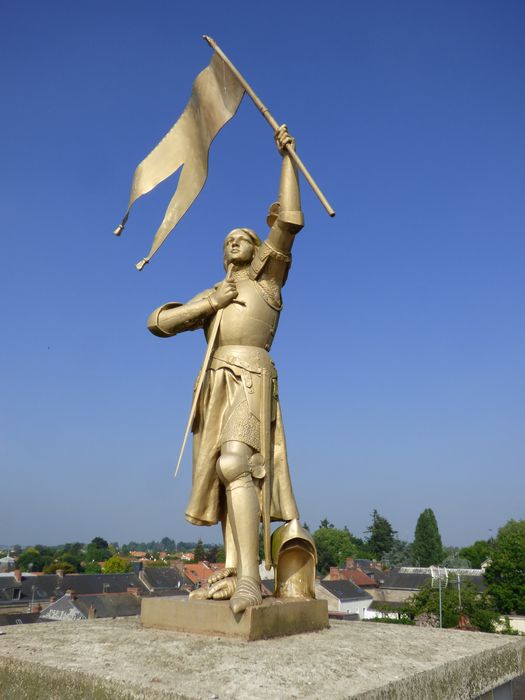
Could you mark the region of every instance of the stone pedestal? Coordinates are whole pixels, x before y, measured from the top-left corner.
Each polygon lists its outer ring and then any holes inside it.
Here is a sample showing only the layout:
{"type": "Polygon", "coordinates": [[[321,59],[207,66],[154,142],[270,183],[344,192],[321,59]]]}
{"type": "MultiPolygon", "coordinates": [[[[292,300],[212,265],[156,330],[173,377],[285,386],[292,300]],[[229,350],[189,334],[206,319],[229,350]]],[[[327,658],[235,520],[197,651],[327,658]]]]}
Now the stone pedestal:
{"type": "Polygon", "coordinates": [[[525,638],[452,630],[428,629],[402,625],[332,621],[329,628],[310,634],[301,634],[247,643],[242,638],[212,637],[143,627],[136,618],[125,618],[15,625],[0,628],[6,632],[0,636],[0,697],[4,700],[209,700],[215,696],[223,700],[280,700],[291,698],[306,700],[477,700],[523,700],[522,682],[513,680],[525,671],[525,638]]]}
{"type": "Polygon", "coordinates": [[[329,627],[327,602],[323,600],[310,600],[266,598],[261,606],[251,607],[242,613],[233,614],[227,601],[191,600],[176,597],[143,598],[141,610],[141,623],[146,627],[199,634],[214,635],[240,638],[251,641],[285,636],[324,629],[329,627]]]}

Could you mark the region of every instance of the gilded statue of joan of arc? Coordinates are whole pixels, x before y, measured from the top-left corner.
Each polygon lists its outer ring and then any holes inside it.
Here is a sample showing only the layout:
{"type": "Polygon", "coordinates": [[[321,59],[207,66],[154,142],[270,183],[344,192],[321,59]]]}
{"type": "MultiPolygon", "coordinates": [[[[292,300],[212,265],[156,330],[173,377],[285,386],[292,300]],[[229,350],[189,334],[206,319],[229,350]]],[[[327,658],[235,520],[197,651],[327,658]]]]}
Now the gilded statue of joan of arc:
{"type": "Polygon", "coordinates": [[[291,263],[291,252],[295,237],[304,225],[296,168],[286,150],[287,143],[294,147],[294,142],[284,125],[276,132],[276,141],[282,160],[279,201],[271,207],[267,221],[271,229],[263,243],[250,228],[234,228],[224,240],[224,264],[227,271],[226,278],[214,287],[203,291],[185,304],[168,303],[155,310],[148,319],[149,330],[159,337],[169,337],[188,330],[203,329],[209,342],[215,322],[215,342],[198,401],[193,426],[193,468],[191,497],[186,510],[186,520],[198,525],[222,523],[226,556],[225,569],[212,577],[206,596],[217,599],[230,598],[230,605],[234,613],[261,602],[259,570],[259,527],[263,506],[263,484],[266,479],[272,484],[268,506],[270,520],[295,522],[299,516],[290,480],[284,431],[278,394],[277,373],[269,352],[275,335],[282,307],[281,290],[286,281],[291,263]]]}

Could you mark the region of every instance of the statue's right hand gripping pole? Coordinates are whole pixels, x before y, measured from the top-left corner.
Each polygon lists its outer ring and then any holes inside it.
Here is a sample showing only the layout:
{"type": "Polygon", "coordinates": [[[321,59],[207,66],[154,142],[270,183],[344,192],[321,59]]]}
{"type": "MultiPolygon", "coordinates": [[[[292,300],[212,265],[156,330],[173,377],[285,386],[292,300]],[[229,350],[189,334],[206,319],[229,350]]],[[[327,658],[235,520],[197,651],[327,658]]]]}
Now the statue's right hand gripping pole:
{"type": "MultiPolygon", "coordinates": [[[[204,35],[203,38],[228,66],[251,98],[265,119],[270,125],[275,133],[278,131],[280,126],[264,104],[255,93],[242,75],[235,67],[216,43],[211,37],[204,35]]],[[[286,144],[286,150],[306,179],[330,216],[335,216],[335,212],[323,194],[304,164],[297,154],[292,145],[286,144]]]]}

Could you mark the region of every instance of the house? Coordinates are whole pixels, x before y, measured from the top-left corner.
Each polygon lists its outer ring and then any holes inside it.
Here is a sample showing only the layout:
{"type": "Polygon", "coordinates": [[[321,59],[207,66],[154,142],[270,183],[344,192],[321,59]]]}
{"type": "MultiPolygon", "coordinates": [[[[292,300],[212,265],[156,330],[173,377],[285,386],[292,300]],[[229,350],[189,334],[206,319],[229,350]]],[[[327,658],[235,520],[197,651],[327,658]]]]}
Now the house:
{"type": "Polygon", "coordinates": [[[7,554],[5,557],[0,558],[0,572],[9,572],[15,570],[16,560],[7,554]]]}
{"type": "Polygon", "coordinates": [[[0,613],[22,612],[29,611],[39,605],[44,606],[61,598],[68,592],[78,596],[120,593],[135,593],[141,596],[172,595],[185,594],[194,587],[194,583],[182,575],[179,570],[166,567],[162,569],[137,566],[137,570],[129,573],[109,574],[65,574],[59,570],[55,574],[21,573],[18,569],[9,574],[0,574],[0,613]]]}
{"type": "Polygon", "coordinates": [[[364,572],[359,568],[355,568],[351,569],[335,567],[330,567],[329,574],[323,579],[329,581],[346,580],[350,580],[357,586],[366,590],[373,588],[377,588],[379,584],[376,580],[364,572]]]}
{"type": "Polygon", "coordinates": [[[139,579],[151,596],[186,595],[195,587],[193,581],[182,573],[177,568],[167,567],[145,567],[139,573],[139,579]]]}
{"type": "Polygon", "coordinates": [[[343,613],[357,615],[359,620],[365,617],[366,611],[372,602],[372,596],[349,580],[339,580],[335,581],[319,580],[316,583],[316,598],[327,600],[329,613],[343,613]]]}
{"type": "Polygon", "coordinates": [[[109,593],[78,596],[74,594],[68,593],[44,608],[40,614],[40,619],[50,621],[80,620],[111,617],[111,618],[135,615],[140,615],[141,598],[134,593],[125,593],[109,593]]]}
{"type": "Polygon", "coordinates": [[[210,576],[214,573],[215,569],[206,562],[201,562],[185,564],[183,568],[184,576],[190,580],[194,587],[199,587],[205,584],[210,576]]]}
{"type": "Polygon", "coordinates": [[[392,569],[385,573],[379,587],[371,592],[376,601],[392,603],[403,603],[420,590],[428,581],[435,580],[440,576],[450,585],[457,586],[466,581],[473,583],[479,591],[485,590],[486,586],[481,569],[448,569],[439,567],[402,567],[392,569]]]}

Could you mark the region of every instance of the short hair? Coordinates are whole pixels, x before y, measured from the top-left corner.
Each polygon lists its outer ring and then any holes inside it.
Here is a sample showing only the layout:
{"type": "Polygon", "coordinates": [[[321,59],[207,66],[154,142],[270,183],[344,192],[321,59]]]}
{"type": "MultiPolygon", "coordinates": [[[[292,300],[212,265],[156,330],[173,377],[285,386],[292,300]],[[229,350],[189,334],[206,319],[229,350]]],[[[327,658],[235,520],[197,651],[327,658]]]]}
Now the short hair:
{"type": "MultiPolygon", "coordinates": [[[[232,230],[228,233],[224,240],[223,249],[225,248],[226,242],[231,234],[237,231],[241,231],[247,235],[254,247],[254,248],[258,248],[262,243],[260,239],[257,235],[252,229],[241,227],[232,230]]],[[[227,269],[226,258],[224,254],[224,268],[227,269]]]]}

